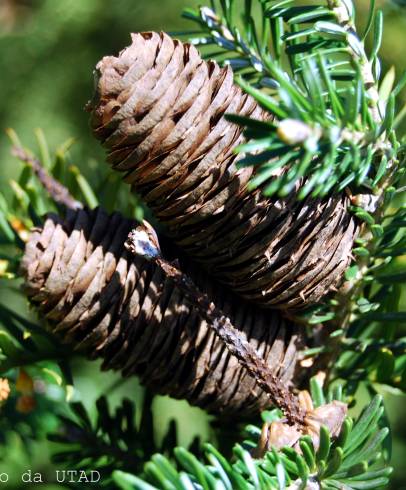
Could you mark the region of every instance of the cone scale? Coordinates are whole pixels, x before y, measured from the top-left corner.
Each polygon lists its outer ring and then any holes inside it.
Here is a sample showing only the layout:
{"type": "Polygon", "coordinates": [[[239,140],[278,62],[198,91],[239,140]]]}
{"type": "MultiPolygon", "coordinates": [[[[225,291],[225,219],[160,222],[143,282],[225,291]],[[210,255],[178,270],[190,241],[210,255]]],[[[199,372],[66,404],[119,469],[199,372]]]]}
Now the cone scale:
{"type": "MultiPolygon", "coordinates": [[[[142,383],[157,392],[184,399],[211,412],[242,416],[249,415],[269,406],[269,399],[248,373],[227,350],[221,341],[189,302],[157,266],[141,257],[134,258],[123,246],[129,231],[138,224],[116,213],[109,215],[101,209],[91,210],[69,211],[65,219],[52,214],[46,219],[42,228],[33,231],[27,244],[21,267],[25,281],[24,288],[28,298],[45,320],[49,329],[77,350],[93,358],[101,358],[103,369],[119,369],[125,376],[138,375],[142,383]]],[[[294,384],[300,351],[303,345],[303,330],[283,319],[279,313],[258,309],[242,301],[211,279],[200,269],[181,258],[180,266],[194,281],[224,312],[235,326],[265,360],[275,374],[288,386],[294,384]]]]}
{"type": "Polygon", "coordinates": [[[96,67],[96,92],[88,107],[94,134],[102,143],[108,154],[107,159],[141,197],[165,228],[169,237],[194,260],[201,264],[209,273],[243,298],[267,308],[297,310],[318,302],[327,294],[341,285],[344,271],[350,263],[352,246],[358,227],[348,211],[349,201],[345,194],[319,199],[308,198],[303,201],[297,201],[296,191],[301,184],[286,198],[265,198],[259,189],[250,192],[246,186],[254,172],[253,168],[239,168],[234,148],[243,141],[241,128],[227,121],[223,115],[231,113],[263,120],[269,117],[257,104],[234,83],[231,67],[221,68],[213,61],[204,61],[193,46],[172,39],[165,34],[144,33],[132,35],[132,44],[118,55],[103,58],[96,67]]]}
{"type": "MultiPolygon", "coordinates": [[[[339,287],[350,258],[358,226],[348,211],[349,201],[345,194],[319,199],[297,200],[301,181],[287,198],[265,198],[259,189],[250,192],[247,185],[256,170],[249,167],[239,167],[235,147],[244,141],[241,128],[225,120],[227,112],[266,121],[269,116],[233,82],[232,70],[202,59],[194,47],[172,39],[164,33],[143,33],[132,35],[132,44],[117,56],[104,57],[96,68],[96,93],[88,106],[93,132],[107,150],[109,162],[143,199],[164,227],[164,252],[180,260],[180,267],[230,320],[286,386],[297,387],[303,374],[299,361],[306,341],[304,329],[284,318],[294,318],[294,312],[320,301],[331,291],[339,287]]],[[[249,415],[269,406],[269,399],[216,335],[190,302],[157,265],[139,256],[130,256],[124,245],[127,235],[138,224],[116,213],[110,215],[98,208],[69,211],[65,219],[52,215],[30,237],[22,263],[26,295],[46,320],[48,327],[64,341],[92,358],[101,358],[103,369],[120,370],[125,376],[136,375],[156,392],[183,399],[214,413],[249,415]]]]}

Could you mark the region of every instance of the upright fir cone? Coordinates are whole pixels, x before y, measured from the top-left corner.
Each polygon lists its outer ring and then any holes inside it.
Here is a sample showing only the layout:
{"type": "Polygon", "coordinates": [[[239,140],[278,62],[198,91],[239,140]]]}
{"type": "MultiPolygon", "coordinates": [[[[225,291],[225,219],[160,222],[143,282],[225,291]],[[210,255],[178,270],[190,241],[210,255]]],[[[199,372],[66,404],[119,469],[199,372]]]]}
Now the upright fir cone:
{"type": "MultiPolygon", "coordinates": [[[[248,415],[269,406],[269,399],[250,375],[228,351],[223,343],[189,301],[157,265],[127,251],[124,246],[128,233],[138,224],[116,213],[110,215],[98,208],[93,210],[69,210],[65,219],[50,214],[41,229],[34,229],[27,244],[21,267],[25,280],[24,288],[28,297],[47,321],[49,328],[63,340],[93,358],[102,358],[104,369],[121,370],[125,376],[138,375],[142,382],[157,392],[184,399],[212,412],[242,415],[248,415]]],[[[296,371],[299,350],[303,343],[303,330],[284,320],[278,312],[271,312],[252,306],[236,297],[181,257],[179,267],[192,278],[202,292],[212,298],[240,332],[242,340],[246,339],[265,361],[273,374],[287,387],[291,385],[296,371]]]]}
{"type": "Polygon", "coordinates": [[[260,119],[268,118],[267,114],[233,82],[233,71],[228,67],[222,69],[213,61],[203,61],[194,47],[172,39],[164,33],[142,33],[132,35],[132,44],[116,57],[110,56],[102,59],[96,67],[96,92],[88,107],[95,136],[101,140],[108,153],[108,161],[143,198],[177,244],[211,273],[241,296],[266,307],[285,309],[299,309],[317,302],[332,289],[339,286],[344,272],[350,261],[350,254],[357,227],[347,210],[349,202],[344,194],[321,199],[297,200],[295,191],[285,199],[264,197],[259,190],[248,192],[247,184],[254,171],[251,167],[238,169],[238,157],[232,151],[242,140],[241,129],[223,118],[227,112],[260,119]]]}

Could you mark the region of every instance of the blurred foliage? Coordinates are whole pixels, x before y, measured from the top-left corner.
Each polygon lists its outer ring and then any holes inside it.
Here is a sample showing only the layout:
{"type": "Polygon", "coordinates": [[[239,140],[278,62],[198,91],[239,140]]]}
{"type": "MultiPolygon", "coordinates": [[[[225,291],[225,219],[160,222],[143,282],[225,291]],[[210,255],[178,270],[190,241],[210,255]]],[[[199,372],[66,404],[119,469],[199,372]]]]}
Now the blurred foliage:
{"type": "MultiPolygon", "coordinates": [[[[144,30],[158,30],[173,31],[184,27],[186,22],[179,16],[187,0],[151,0],[144,2],[137,0],[117,0],[110,2],[99,0],[0,0],[0,85],[2,97],[0,104],[0,128],[12,127],[18,128],[19,134],[29,147],[34,144],[33,129],[41,126],[50,142],[59,142],[71,137],[77,142],[72,151],[74,161],[84,170],[85,176],[91,178],[105,168],[96,164],[104,157],[101,148],[91,136],[84,107],[92,93],[93,85],[92,70],[102,56],[116,53],[129,43],[129,33],[144,30]]],[[[2,130],[0,136],[0,159],[2,166],[0,177],[0,187],[6,186],[10,177],[16,177],[19,169],[9,155],[9,146],[2,130]]],[[[187,5],[196,5],[198,1],[192,0],[187,5]]]]}
{"type": "MultiPolygon", "coordinates": [[[[198,6],[197,0],[151,0],[144,2],[137,0],[117,0],[110,2],[98,0],[0,0],[0,85],[2,97],[0,104],[0,159],[1,163],[0,188],[11,199],[10,178],[17,179],[23,166],[10,155],[10,145],[3,130],[8,127],[18,128],[19,134],[28,147],[35,148],[41,139],[40,133],[35,134],[34,129],[40,126],[55,149],[58,143],[72,137],[76,143],[69,149],[71,163],[80,168],[93,188],[110,187],[107,165],[100,164],[104,157],[99,145],[91,136],[84,107],[92,92],[92,69],[102,56],[117,52],[129,43],[129,32],[147,30],[178,31],[191,26],[179,16],[184,6],[198,6]]],[[[75,386],[73,390],[59,380],[63,368],[56,363],[41,363],[34,369],[28,369],[28,374],[33,380],[34,397],[37,408],[25,413],[16,409],[21,394],[13,387],[9,400],[0,410],[0,472],[6,468],[9,473],[20,474],[29,467],[49,475],[57,463],[51,466],[49,453],[54,452],[57,442],[48,443],[44,435],[57,429],[57,416],[67,417],[69,400],[81,398],[91,417],[95,418],[95,400],[108,388],[110,405],[118,406],[124,394],[134,393],[135,400],[142,400],[142,390],[134,379],[122,383],[118,375],[101,373],[97,364],[76,360],[72,367],[75,386]],[[42,382],[45,369],[48,374],[47,383],[42,382]],[[54,413],[57,405],[61,413],[54,413]]],[[[406,7],[403,1],[390,2],[381,0],[377,3],[385,8],[385,34],[381,51],[384,72],[394,64],[398,76],[406,67],[405,45],[406,7]]],[[[205,439],[210,429],[207,416],[199,410],[188,407],[185,403],[159,398],[154,401],[157,437],[162,438],[166,432],[166,426],[172,414],[181,419],[179,443],[186,446],[197,433],[205,439]]],[[[394,437],[393,446],[395,473],[392,480],[392,489],[406,488],[406,468],[401,463],[406,456],[406,431],[402,415],[404,398],[391,396],[391,387],[385,390],[386,413],[390,414],[394,437]]],[[[26,306],[17,293],[19,281],[7,282],[7,292],[0,278],[0,302],[22,313],[25,320],[33,321],[26,306]]],[[[7,317],[4,309],[2,321],[9,329],[16,321],[16,328],[21,328],[23,343],[36,341],[24,339],[24,320],[7,317]]],[[[362,23],[367,16],[368,0],[358,0],[358,5],[366,14],[359,16],[362,23]]],[[[21,371],[15,369],[12,373],[12,380],[16,383],[21,371]]],[[[402,103],[406,103],[405,92],[402,103]]],[[[16,482],[14,488],[21,488],[16,482]]],[[[72,166],[70,172],[76,174],[72,166]]]]}

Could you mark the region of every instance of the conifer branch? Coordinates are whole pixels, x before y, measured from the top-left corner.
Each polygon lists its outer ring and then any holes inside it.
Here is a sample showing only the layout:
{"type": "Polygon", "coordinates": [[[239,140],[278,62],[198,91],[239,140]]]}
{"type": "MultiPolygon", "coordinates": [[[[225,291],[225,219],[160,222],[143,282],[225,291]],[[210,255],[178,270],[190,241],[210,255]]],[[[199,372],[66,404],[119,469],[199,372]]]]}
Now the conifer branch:
{"type": "Polygon", "coordinates": [[[375,191],[383,176],[391,169],[398,146],[393,129],[395,99],[406,80],[404,76],[385,100],[379,100],[378,83],[380,72],[378,53],[382,37],[382,12],[374,13],[371,5],[369,28],[374,22],[374,40],[371,52],[367,54],[362,37],[357,34],[355,27],[355,7],[352,1],[327,0],[319,4],[295,5],[293,1],[275,2],[257,2],[262,10],[262,23],[254,19],[252,11],[253,2],[245,3],[243,28],[238,28],[232,23],[234,3],[212,2],[211,7],[203,7],[196,11],[188,10],[184,15],[199,24],[200,30],[209,36],[203,38],[194,33],[190,40],[198,45],[217,44],[221,49],[217,59],[234,67],[234,72],[241,73],[240,85],[275,117],[273,125],[260,127],[257,121],[231,116],[230,120],[244,127],[248,142],[236,149],[245,156],[239,161],[242,166],[256,166],[257,172],[250,182],[251,188],[262,187],[265,195],[288,195],[303,176],[307,180],[297,194],[300,200],[308,195],[325,196],[334,190],[341,192],[350,185],[354,192],[375,191]],[[277,172],[282,166],[289,170],[282,175],[277,172]]]}
{"type": "Polygon", "coordinates": [[[21,147],[14,146],[12,150],[12,154],[19,159],[29,165],[48,194],[56,203],[66,207],[66,208],[75,210],[83,208],[83,204],[72,196],[67,188],[62,184],[51,176],[45,169],[39,160],[31,155],[21,147]]]}
{"type": "Polygon", "coordinates": [[[339,0],[327,0],[328,7],[334,14],[339,25],[348,33],[350,41],[348,46],[350,55],[353,61],[354,67],[361,66],[361,76],[367,93],[369,98],[369,105],[373,119],[377,124],[381,124],[383,118],[379,106],[379,94],[372,68],[372,64],[365,51],[364,45],[359,39],[353,19],[353,12],[349,11],[351,6],[353,10],[352,3],[339,0]]]}

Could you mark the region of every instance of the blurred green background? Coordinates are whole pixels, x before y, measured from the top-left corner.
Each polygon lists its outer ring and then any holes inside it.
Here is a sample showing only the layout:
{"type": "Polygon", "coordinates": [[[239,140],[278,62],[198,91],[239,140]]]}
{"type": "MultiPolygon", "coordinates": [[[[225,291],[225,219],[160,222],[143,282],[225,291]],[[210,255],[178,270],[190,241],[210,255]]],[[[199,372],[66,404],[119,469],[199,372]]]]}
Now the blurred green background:
{"type": "MultiPolygon", "coordinates": [[[[7,196],[10,178],[15,178],[21,171],[21,164],[10,155],[10,144],[3,130],[11,126],[17,131],[24,144],[34,149],[36,144],[34,129],[42,127],[52,150],[72,136],[76,142],[71,151],[71,159],[91,182],[99,178],[100,172],[108,172],[100,146],[91,136],[84,107],[92,93],[93,81],[92,70],[99,59],[104,55],[116,53],[128,44],[130,32],[146,30],[175,31],[190,27],[180,16],[183,7],[202,3],[195,0],[115,0],[111,2],[104,0],[0,0],[0,186],[7,196]]],[[[50,451],[52,444],[43,440],[28,449],[17,435],[11,432],[0,439],[0,470],[17,475],[29,468],[46,473],[51,470],[50,451]]],[[[381,3],[385,10],[385,28],[382,52],[383,72],[394,64],[398,75],[406,68],[406,9],[388,2],[381,3]]],[[[159,431],[163,432],[165,424],[172,415],[181,419],[180,430],[181,442],[187,444],[196,433],[208,438],[210,430],[209,419],[202,411],[188,407],[186,403],[158,398],[155,408],[159,431]]],[[[402,423],[406,398],[386,393],[386,401],[393,428],[393,463],[396,469],[392,485],[394,489],[406,489],[406,425],[402,423]]],[[[97,363],[78,362],[75,366],[75,382],[78,394],[89,408],[104,387],[114,385],[118,377],[112,374],[100,373],[97,363]]],[[[136,380],[129,380],[114,391],[113,398],[116,402],[125,394],[131,393],[140,397],[141,390],[136,380]]],[[[0,284],[0,301],[16,304],[18,296],[5,295],[5,285],[0,284]]],[[[361,22],[365,21],[367,14],[367,0],[358,0],[361,22]]],[[[5,410],[0,412],[0,435],[5,426],[5,410]]],[[[50,414],[50,427],[53,422],[50,414]]]]}

